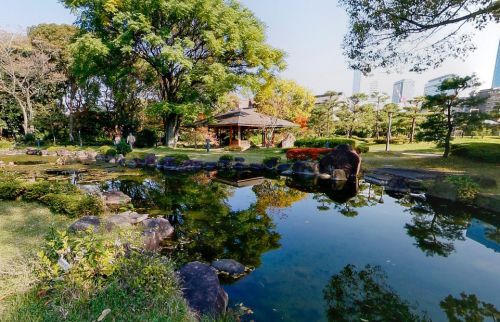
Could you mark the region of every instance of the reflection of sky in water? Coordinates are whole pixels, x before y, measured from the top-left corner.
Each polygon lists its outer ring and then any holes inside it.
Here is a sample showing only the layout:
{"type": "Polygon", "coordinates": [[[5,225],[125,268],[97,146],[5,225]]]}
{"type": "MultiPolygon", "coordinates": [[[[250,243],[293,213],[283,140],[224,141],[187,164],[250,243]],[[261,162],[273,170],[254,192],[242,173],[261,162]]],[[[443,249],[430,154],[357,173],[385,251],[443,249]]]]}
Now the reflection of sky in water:
{"type": "MultiPolygon", "coordinates": [[[[469,238],[452,241],[455,249],[447,257],[426,255],[423,251],[415,246],[415,239],[408,235],[404,225],[411,222],[412,215],[392,198],[384,195],[384,203],[357,209],[358,215],[354,217],[344,217],[333,206],[327,211],[319,211],[317,207],[321,205],[310,193],[307,198],[284,210],[285,216],[274,216],[278,231],[281,235],[281,248],[267,252],[262,257],[262,265],[248,276],[236,283],[225,287],[233,305],[242,302],[255,311],[254,318],[258,321],[285,320],[290,321],[320,321],[326,319],[323,290],[330,278],[348,264],[353,264],[360,268],[367,264],[380,265],[387,274],[389,285],[404,299],[418,305],[418,311],[426,311],[436,321],[446,320],[438,303],[450,294],[457,296],[462,292],[476,295],[482,300],[500,306],[500,258],[499,254],[469,238]]],[[[228,202],[235,209],[243,209],[255,200],[251,188],[238,189],[228,202]]]]}
{"type": "Polygon", "coordinates": [[[250,206],[256,202],[256,197],[252,190],[252,187],[244,187],[242,188],[235,188],[232,196],[228,199],[228,204],[233,211],[240,211],[248,209],[250,206]]]}
{"type": "Polygon", "coordinates": [[[467,237],[487,247],[492,249],[496,252],[500,252],[500,244],[497,238],[495,241],[494,236],[499,239],[500,235],[500,228],[495,228],[494,226],[484,222],[478,219],[474,218],[471,222],[466,234],[467,237]]]}

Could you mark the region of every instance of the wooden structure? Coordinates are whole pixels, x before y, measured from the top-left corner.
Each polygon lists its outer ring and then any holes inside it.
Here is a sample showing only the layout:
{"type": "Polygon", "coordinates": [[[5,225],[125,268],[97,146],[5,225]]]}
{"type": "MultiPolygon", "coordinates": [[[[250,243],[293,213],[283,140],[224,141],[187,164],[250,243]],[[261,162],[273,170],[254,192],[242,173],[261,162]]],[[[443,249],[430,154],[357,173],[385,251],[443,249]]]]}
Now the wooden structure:
{"type": "Polygon", "coordinates": [[[250,147],[250,142],[243,139],[246,132],[250,130],[260,130],[262,134],[262,141],[264,146],[272,142],[267,142],[267,133],[269,129],[277,129],[297,127],[300,125],[281,119],[278,119],[267,115],[256,112],[253,108],[245,108],[241,109],[237,109],[224,113],[215,116],[211,119],[203,120],[197,123],[198,126],[203,125],[211,129],[215,130],[216,136],[221,146],[223,145],[223,138],[229,138],[229,140],[226,144],[230,146],[238,146],[244,149],[250,147]]]}

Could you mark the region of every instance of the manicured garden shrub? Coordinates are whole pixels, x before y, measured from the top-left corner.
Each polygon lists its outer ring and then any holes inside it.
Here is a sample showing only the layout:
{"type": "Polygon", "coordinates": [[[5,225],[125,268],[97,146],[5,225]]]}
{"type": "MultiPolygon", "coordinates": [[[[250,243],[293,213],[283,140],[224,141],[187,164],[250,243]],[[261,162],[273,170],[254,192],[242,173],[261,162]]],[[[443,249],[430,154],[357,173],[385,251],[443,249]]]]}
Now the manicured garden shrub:
{"type": "Polygon", "coordinates": [[[286,156],[288,160],[319,160],[325,155],[329,153],[334,150],[331,148],[293,148],[295,149],[290,149],[286,152],[286,156]]]}
{"type": "Polygon", "coordinates": [[[18,180],[13,179],[8,176],[3,176],[1,177],[0,178],[0,200],[14,200],[16,199],[23,193],[24,189],[22,183],[18,180]]]}
{"type": "Polygon", "coordinates": [[[121,140],[119,144],[116,147],[117,154],[121,154],[124,156],[133,151],[132,150],[129,145],[125,140],[121,140]]]}
{"type": "Polygon", "coordinates": [[[363,145],[359,145],[355,147],[356,152],[359,154],[364,153],[368,153],[369,151],[369,146],[362,144],[363,145]]]}
{"type": "Polygon", "coordinates": [[[68,182],[63,183],[46,181],[39,181],[34,183],[28,184],[25,185],[25,190],[22,197],[24,201],[40,201],[42,197],[46,195],[51,193],[62,194],[75,194],[79,192],[76,186],[68,182]]]}
{"type": "Polygon", "coordinates": [[[473,202],[476,197],[479,191],[479,186],[472,178],[465,176],[451,176],[445,179],[454,185],[457,189],[457,197],[459,201],[466,202],[473,202]]]}
{"type": "Polygon", "coordinates": [[[190,160],[189,156],[187,154],[183,154],[179,153],[180,154],[174,154],[165,156],[165,158],[171,158],[175,159],[173,161],[175,165],[180,165],[182,162],[190,160]]]}
{"type": "Polygon", "coordinates": [[[300,139],[295,141],[295,147],[322,148],[326,148],[328,145],[328,148],[333,148],[341,144],[346,144],[350,145],[355,148],[357,142],[353,139],[345,138],[306,138],[300,139]]]}
{"type": "Polygon", "coordinates": [[[150,148],[155,146],[158,140],[157,132],[150,129],[142,129],[144,130],[138,132],[136,136],[136,141],[135,145],[139,148],[150,148]]]}
{"type": "Polygon", "coordinates": [[[452,155],[466,158],[477,161],[500,164],[500,144],[494,143],[465,143],[461,144],[453,144],[451,148],[451,153],[452,155]]]}
{"type": "Polygon", "coordinates": [[[110,156],[112,157],[118,154],[117,150],[113,147],[107,145],[99,147],[98,152],[99,153],[103,155],[110,156]]]}
{"type": "MultiPolygon", "coordinates": [[[[391,137],[390,142],[390,144],[402,144],[409,143],[409,138],[405,136],[400,136],[396,137],[391,137]]],[[[384,144],[386,143],[386,139],[385,137],[381,137],[378,139],[374,139],[375,143],[380,144],[384,144]]]]}
{"type": "Polygon", "coordinates": [[[39,199],[41,202],[46,205],[54,212],[67,215],[70,217],[79,217],[89,215],[98,215],[102,213],[104,208],[102,201],[99,197],[80,194],[49,193],[39,199]]]}
{"type": "Polygon", "coordinates": [[[234,161],[234,156],[229,154],[225,154],[221,156],[220,155],[219,161],[227,161],[231,162],[234,161]]]}

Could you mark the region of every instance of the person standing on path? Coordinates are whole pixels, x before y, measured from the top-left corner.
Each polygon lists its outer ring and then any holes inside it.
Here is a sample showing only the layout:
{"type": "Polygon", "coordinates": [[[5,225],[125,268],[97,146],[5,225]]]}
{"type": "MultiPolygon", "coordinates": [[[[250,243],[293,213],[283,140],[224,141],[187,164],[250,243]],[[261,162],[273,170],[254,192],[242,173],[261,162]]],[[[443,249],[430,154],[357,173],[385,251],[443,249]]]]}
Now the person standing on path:
{"type": "Polygon", "coordinates": [[[210,152],[211,140],[209,136],[208,135],[205,137],[206,149],[207,153],[209,153],[210,152]]]}
{"type": "Polygon", "coordinates": [[[133,150],[133,145],[135,144],[136,140],[135,136],[131,133],[130,133],[127,138],[127,142],[130,146],[131,150],[133,150]]]}

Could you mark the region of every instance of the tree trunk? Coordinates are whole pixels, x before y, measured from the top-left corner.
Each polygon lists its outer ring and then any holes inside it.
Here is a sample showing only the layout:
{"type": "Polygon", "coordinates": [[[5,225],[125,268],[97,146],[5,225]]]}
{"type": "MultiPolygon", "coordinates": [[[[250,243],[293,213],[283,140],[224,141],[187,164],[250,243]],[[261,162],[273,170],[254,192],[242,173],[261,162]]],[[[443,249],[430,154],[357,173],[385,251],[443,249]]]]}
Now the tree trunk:
{"type": "Polygon", "coordinates": [[[165,135],[164,139],[166,147],[175,147],[176,145],[179,133],[180,126],[181,120],[181,116],[177,114],[169,114],[163,118],[164,127],[165,135]]]}
{"type": "Polygon", "coordinates": [[[445,148],[444,152],[443,157],[446,158],[449,156],[450,151],[450,147],[451,137],[453,129],[453,126],[451,118],[452,118],[451,111],[451,106],[448,106],[447,109],[447,131],[445,139],[445,148]]]}
{"type": "Polygon", "coordinates": [[[411,132],[410,135],[410,143],[413,143],[415,130],[416,120],[416,118],[412,118],[411,132]]]}

